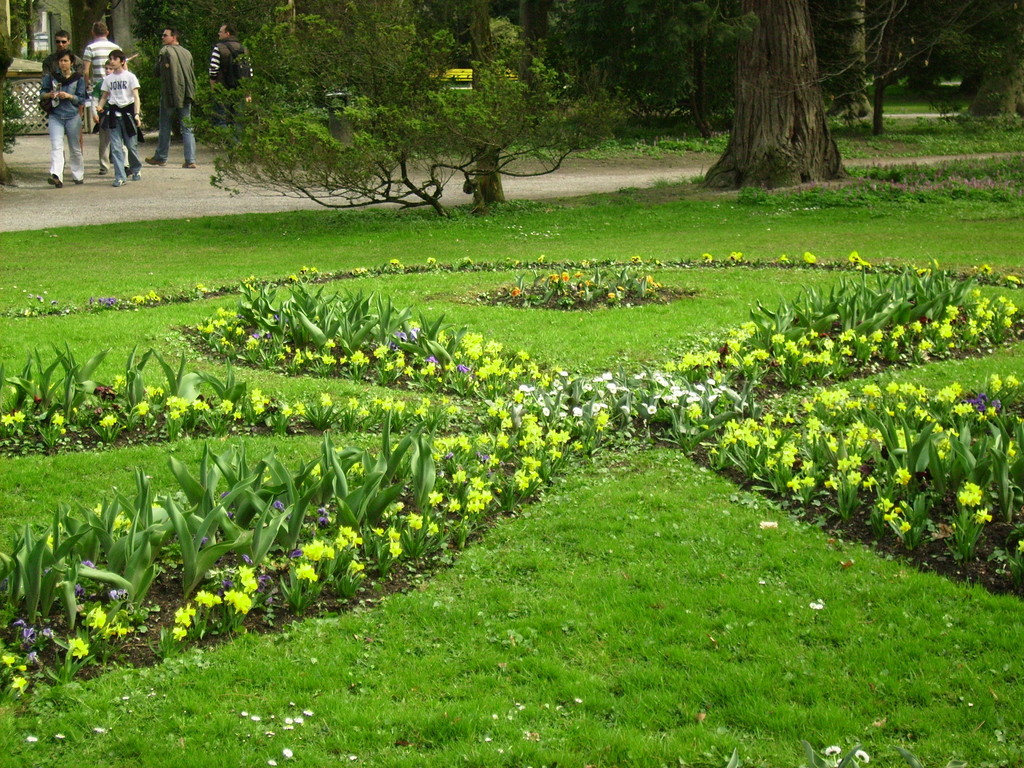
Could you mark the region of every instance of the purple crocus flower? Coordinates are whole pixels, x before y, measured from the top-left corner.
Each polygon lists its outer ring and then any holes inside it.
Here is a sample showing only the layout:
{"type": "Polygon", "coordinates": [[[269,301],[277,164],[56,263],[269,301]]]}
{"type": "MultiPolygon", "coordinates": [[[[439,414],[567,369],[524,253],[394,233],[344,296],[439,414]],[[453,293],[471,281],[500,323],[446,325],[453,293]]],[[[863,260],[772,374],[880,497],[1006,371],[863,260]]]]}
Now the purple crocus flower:
{"type": "Polygon", "coordinates": [[[463,364],[459,364],[457,367],[457,371],[460,373],[467,374],[471,373],[471,369],[463,364]]]}
{"type": "Polygon", "coordinates": [[[289,557],[294,559],[303,556],[303,549],[294,549],[289,555],[289,557]]]}
{"type": "Polygon", "coordinates": [[[252,560],[248,555],[244,554],[243,553],[242,558],[242,559],[247,565],[251,565],[253,561],[252,560]]]}
{"type": "Polygon", "coordinates": [[[279,500],[275,500],[272,505],[273,508],[279,511],[283,511],[285,509],[285,505],[279,500]]]}

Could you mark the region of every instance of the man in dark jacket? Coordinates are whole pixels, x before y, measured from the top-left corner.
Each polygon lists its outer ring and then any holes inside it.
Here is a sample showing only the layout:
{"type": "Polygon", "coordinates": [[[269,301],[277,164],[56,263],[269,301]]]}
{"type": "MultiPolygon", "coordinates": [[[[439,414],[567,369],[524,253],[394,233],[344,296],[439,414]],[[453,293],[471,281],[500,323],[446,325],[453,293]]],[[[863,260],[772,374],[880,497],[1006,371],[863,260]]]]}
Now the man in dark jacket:
{"type": "MultiPolygon", "coordinates": [[[[58,56],[70,48],[70,34],[65,30],[58,30],[54,35],[54,39],[56,50],[45,58],[42,64],[44,73],[48,73],[55,78],[60,72],[58,63],[58,56]]],[[[72,68],[73,72],[80,75],[84,74],[84,63],[82,59],[72,53],[72,68]]]]}
{"type": "Polygon", "coordinates": [[[184,151],[184,168],[196,168],[196,145],[191,123],[191,107],[195,97],[196,85],[193,58],[190,52],[178,43],[178,30],[166,27],[162,34],[163,46],[158,54],[156,72],[161,84],[158,145],[154,156],[145,159],[149,165],[166,166],[170,146],[171,124],[176,115],[180,120],[184,151]]]}

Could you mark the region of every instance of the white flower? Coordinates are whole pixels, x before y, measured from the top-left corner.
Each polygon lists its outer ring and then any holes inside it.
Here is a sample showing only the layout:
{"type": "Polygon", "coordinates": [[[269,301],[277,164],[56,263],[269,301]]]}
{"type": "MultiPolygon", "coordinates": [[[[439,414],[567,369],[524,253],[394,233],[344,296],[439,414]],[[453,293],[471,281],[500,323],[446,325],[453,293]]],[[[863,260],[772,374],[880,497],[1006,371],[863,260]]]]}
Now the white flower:
{"type": "MultiPolygon", "coordinates": [[[[830,756],[837,755],[841,753],[841,747],[834,745],[827,747],[824,751],[824,756],[830,756]]],[[[814,605],[812,602],[812,608],[814,605]]]]}
{"type": "Polygon", "coordinates": [[[288,748],[284,748],[282,751],[283,756],[287,759],[291,759],[293,756],[293,752],[292,750],[288,748]]]}
{"type": "Polygon", "coordinates": [[[37,737],[33,735],[30,735],[25,738],[26,742],[30,743],[34,743],[38,742],[38,737],[37,737]]]}
{"type": "Polygon", "coordinates": [[[303,710],[303,714],[307,717],[312,717],[315,713],[311,710],[306,709],[308,710],[303,710]]]}
{"type": "Polygon", "coordinates": [[[869,763],[870,759],[869,755],[863,750],[857,750],[854,755],[857,760],[864,763],[869,763]]]}
{"type": "MultiPolygon", "coordinates": [[[[825,606],[823,602],[819,601],[809,603],[809,607],[814,610],[823,610],[825,606]]],[[[839,747],[830,747],[827,749],[836,749],[838,753],[839,747]]],[[[827,751],[826,749],[826,754],[830,754],[827,751]]]]}
{"type": "Polygon", "coordinates": [[[277,761],[273,759],[269,759],[266,763],[270,766],[277,766],[277,761]]]}

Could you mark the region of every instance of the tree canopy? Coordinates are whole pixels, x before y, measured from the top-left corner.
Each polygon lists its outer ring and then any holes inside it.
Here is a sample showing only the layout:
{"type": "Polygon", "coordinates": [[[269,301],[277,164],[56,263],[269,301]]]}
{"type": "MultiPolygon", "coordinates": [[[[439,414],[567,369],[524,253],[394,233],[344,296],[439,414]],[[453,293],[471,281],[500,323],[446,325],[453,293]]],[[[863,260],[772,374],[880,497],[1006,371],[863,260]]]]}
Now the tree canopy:
{"type": "Polygon", "coordinates": [[[607,133],[617,110],[597,94],[573,92],[568,82],[536,59],[527,78],[518,77],[523,46],[517,37],[495,36],[495,51],[472,56],[473,88],[451,89],[444,72],[468,53],[449,30],[425,31],[408,0],[381,0],[362,4],[308,3],[318,13],[305,13],[266,25],[248,40],[262,76],[254,79],[249,101],[238,100],[241,130],[226,129],[211,135],[219,142],[218,185],[253,185],[310,198],[328,207],[357,207],[385,201],[407,207],[427,206],[445,214],[444,189],[455,178],[472,191],[480,178],[493,174],[537,174],[556,169],[568,153],[607,133]]]}

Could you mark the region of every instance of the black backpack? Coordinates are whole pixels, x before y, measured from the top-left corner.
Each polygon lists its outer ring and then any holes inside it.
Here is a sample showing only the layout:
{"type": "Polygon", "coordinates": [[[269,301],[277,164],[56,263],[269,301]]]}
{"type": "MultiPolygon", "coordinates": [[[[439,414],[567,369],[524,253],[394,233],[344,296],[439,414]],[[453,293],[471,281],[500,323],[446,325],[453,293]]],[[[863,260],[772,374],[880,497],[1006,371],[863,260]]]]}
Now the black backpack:
{"type": "Polygon", "coordinates": [[[251,63],[248,58],[246,49],[239,42],[232,44],[224,44],[221,56],[221,67],[223,74],[223,84],[226,88],[233,89],[238,87],[243,79],[251,78],[253,74],[251,63]],[[223,56],[226,49],[228,56],[223,56]]]}

